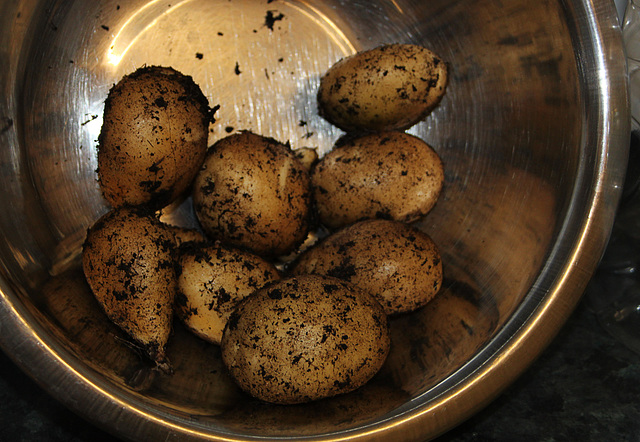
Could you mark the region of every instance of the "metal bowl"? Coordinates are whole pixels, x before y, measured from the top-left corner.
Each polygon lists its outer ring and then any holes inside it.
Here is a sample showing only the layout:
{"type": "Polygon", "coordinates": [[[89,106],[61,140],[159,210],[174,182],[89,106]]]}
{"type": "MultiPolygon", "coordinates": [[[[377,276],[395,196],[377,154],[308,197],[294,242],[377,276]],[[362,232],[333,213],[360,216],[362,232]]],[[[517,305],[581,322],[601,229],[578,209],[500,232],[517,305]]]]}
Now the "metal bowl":
{"type": "MultiPolygon", "coordinates": [[[[326,440],[422,440],[441,434],[482,408],[520,374],[552,339],[577,302],[600,257],[609,234],[624,175],[628,147],[629,117],[624,58],[614,2],[570,0],[390,1],[250,1],[62,1],[19,0],[0,2],[0,196],[4,209],[0,213],[0,344],[16,363],[68,407],[114,434],[131,440],[248,440],[260,437],[326,440]],[[442,250],[446,281],[438,298],[421,310],[392,320],[393,349],[383,370],[367,385],[353,393],[302,406],[272,406],[248,398],[229,380],[220,360],[219,350],[188,334],[176,323],[168,351],[176,372],[172,376],[155,373],[132,349],[96,305],[77,265],[86,228],[107,209],[96,181],[96,145],[106,93],[118,79],[142,65],[169,65],[195,78],[213,105],[220,104],[210,141],[244,128],[291,143],[292,147],[313,146],[325,153],[342,134],[317,115],[315,96],[320,74],[342,56],[387,42],[412,42],[432,49],[448,61],[452,74],[447,94],[437,109],[409,132],[428,141],[442,156],[446,171],[445,190],[435,209],[417,225],[432,236],[442,250]]],[[[166,211],[165,216],[176,222],[194,222],[188,199],[166,211]]]]}

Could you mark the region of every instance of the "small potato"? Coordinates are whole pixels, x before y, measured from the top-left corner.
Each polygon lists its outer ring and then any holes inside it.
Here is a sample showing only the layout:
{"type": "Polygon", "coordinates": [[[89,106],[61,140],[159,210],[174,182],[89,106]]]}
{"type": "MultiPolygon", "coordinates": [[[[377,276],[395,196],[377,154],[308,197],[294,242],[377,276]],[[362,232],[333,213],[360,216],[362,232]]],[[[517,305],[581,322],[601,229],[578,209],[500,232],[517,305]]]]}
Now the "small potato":
{"type": "Polygon", "coordinates": [[[388,321],[379,303],[365,292],[339,279],[312,275],[306,275],[283,280],[259,290],[244,300],[232,315],[224,332],[221,347],[223,360],[231,375],[243,390],[263,401],[281,404],[303,403],[352,391],[364,384],[380,369],[388,354],[390,345],[388,321]]]}
{"type": "Polygon", "coordinates": [[[164,225],[173,235],[175,246],[178,247],[185,243],[190,242],[205,243],[207,240],[203,233],[196,229],[164,224],[164,225]]]}
{"type": "Polygon", "coordinates": [[[353,284],[373,295],[381,304],[388,315],[413,311],[427,304],[440,290],[443,278],[443,272],[440,254],[436,245],[427,234],[406,224],[387,220],[367,220],[352,225],[329,236],[302,254],[291,270],[292,275],[311,274],[325,275],[340,278],[353,284]]]}
{"type": "Polygon", "coordinates": [[[190,243],[179,248],[176,255],[177,282],[176,311],[178,316],[190,330],[203,339],[214,344],[220,344],[224,327],[229,317],[241,300],[267,284],[280,279],[279,272],[272,264],[257,256],[243,251],[218,245],[203,246],[196,243],[190,243]]]}
{"type": "Polygon", "coordinates": [[[321,79],[318,95],[319,113],[331,123],[348,132],[405,129],[422,120],[440,101],[444,94],[448,79],[447,67],[440,57],[424,47],[407,44],[390,44],[359,53],[341,60],[332,66],[321,79]]]}
{"type": "Polygon", "coordinates": [[[210,148],[203,165],[194,182],[193,199],[196,214],[203,229],[210,237],[251,250],[258,255],[271,257],[285,255],[291,252],[305,240],[311,227],[311,197],[309,173],[288,146],[275,140],[245,131],[221,139],[210,148]]]}
{"type": "Polygon", "coordinates": [[[307,147],[302,147],[293,151],[295,156],[296,156],[307,170],[311,170],[313,166],[318,160],[318,154],[316,149],[307,147]]]}
{"type": "Polygon", "coordinates": [[[171,68],[152,66],[141,68],[119,81],[110,91],[106,100],[102,127],[98,142],[98,177],[104,197],[113,207],[147,204],[159,209],[175,200],[188,189],[206,154],[210,116],[208,101],[191,77],[183,75],[171,68]]]}
{"type": "Polygon", "coordinates": [[[158,220],[135,209],[124,207],[108,212],[90,227],[83,247],[82,262],[84,274],[96,298],[110,319],[139,343],[160,368],[168,368],[165,354],[165,348],[170,334],[176,285],[176,279],[171,252],[174,244],[173,236],[158,220]]]}
{"type": "Polygon", "coordinates": [[[406,133],[392,131],[363,136],[353,139],[334,149],[322,158],[316,165],[312,173],[312,185],[317,208],[319,221],[330,229],[336,229],[360,220],[374,218],[391,219],[406,222],[412,222],[427,214],[437,202],[444,182],[443,164],[436,152],[422,140],[406,133]]]}

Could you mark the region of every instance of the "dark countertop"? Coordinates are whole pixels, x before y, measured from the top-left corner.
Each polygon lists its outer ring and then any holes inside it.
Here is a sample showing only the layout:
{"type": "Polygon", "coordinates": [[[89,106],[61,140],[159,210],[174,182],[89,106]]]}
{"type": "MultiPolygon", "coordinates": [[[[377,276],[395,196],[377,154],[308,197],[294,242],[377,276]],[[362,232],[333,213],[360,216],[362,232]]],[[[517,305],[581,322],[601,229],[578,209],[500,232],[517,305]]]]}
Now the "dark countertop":
{"type": "MultiPolygon", "coordinates": [[[[585,297],[551,345],[527,371],[500,397],[474,417],[437,441],[564,441],[569,440],[592,441],[640,441],[640,357],[606,332],[591,309],[589,298],[585,297]]],[[[97,429],[59,404],[13,364],[7,356],[0,352],[0,441],[89,441],[93,442],[114,441],[113,437],[97,429]]]]}
{"type": "Polygon", "coordinates": [[[601,327],[595,315],[590,309],[587,301],[583,300],[549,348],[537,360],[503,395],[474,417],[439,440],[440,441],[635,441],[640,440],[640,357],[611,336],[601,327]]]}

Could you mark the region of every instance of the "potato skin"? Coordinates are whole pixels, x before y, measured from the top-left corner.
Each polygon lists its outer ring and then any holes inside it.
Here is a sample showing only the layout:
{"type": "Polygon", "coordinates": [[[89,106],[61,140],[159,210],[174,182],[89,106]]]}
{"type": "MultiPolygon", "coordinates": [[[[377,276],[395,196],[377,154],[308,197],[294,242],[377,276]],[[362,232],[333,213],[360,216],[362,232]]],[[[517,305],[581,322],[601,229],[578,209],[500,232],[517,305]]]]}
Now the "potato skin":
{"type": "Polygon", "coordinates": [[[176,199],[188,189],[206,154],[210,116],[208,100],[192,79],[171,68],[153,66],[141,68],[124,77],[111,89],[105,102],[104,119],[98,142],[98,177],[104,197],[113,207],[128,205],[150,205],[157,209],[163,207],[176,199]]]}
{"type": "Polygon", "coordinates": [[[379,303],[368,294],[339,279],[312,275],[306,275],[283,280],[259,290],[244,300],[232,315],[224,332],[221,346],[223,362],[240,387],[253,396],[267,402],[282,404],[303,403],[352,391],[364,384],[378,371],[386,359],[390,345],[388,320],[379,303]]]}
{"type": "Polygon", "coordinates": [[[413,311],[427,304],[440,290],[443,278],[443,271],[440,253],[437,246],[427,234],[407,224],[386,220],[366,220],[347,227],[325,238],[319,243],[304,252],[294,264],[290,271],[292,275],[313,274],[332,276],[348,281],[371,294],[382,304],[386,314],[390,315],[413,311]]]}
{"type": "Polygon", "coordinates": [[[447,66],[438,55],[421,46],[406,44],[389,44],[355,54],[339,61],[328,70],[321,79],[318,95],[319,113],[331,123],[348,132],[405,129],[422,120],[440,101],[444,95],[448,79],[447,66]]]}
{"type": "Polygon", "coordinates": [[[360,220],[375,218],[389,219],[407,222],[412,222],[427,214],[437,202],[444,183],[444,173],[442,161],[434,150],[419,138],[402,132],[391,131],[362,136],[348,140],[344,144],[334,148],[317,163],[312,173],[312,185],[319,221],[330,229],[337,229],[360,220]]]}
{"type": "Polygon", "coordinates": [[[211,237],[239,247],[246,248],[259,255],[268,257],[286,255],[302,243],[307,236],[312,224],[311,194],[309,173],[288,146],[272,139],[245,131],[224,138],[216,142],[209,150],[203,165],[194,182],[193,199],[196,214],[204,231],[211,237]]]}
{"type": "Polygon", "coordinates": [[[89,228],[83,248],[82,261],[84,274],[96,298],[110,319],[144,347],[152,359],[159,363],[163,363],[165,358],[165,346],[170,335],[176,284],[176,280],[172,257],[173,236],[157,219],[137,209],[125,207],[112,210],[101,217],[89,228]]]}
{"type": "Polygon", "coordinates": [[[190,242],[204,243],[208,241],[203,233],[196,229],[178,226],[167,224],[162,224],[173,236],[175,244],[175,247],[179,247],[183,244],[190,242]]]}
{"type": "Polygon", "coordinates": [[[191,242],[184,244],[178,249],[175,257],[177,278],[176,313],[186,326],[199,337],[214,344],[220,344],[224,327],[229,317],[241,300],[270,283],[280,279],[279,271],[273,264],[251,253],[217,244],[205,245],[191,242]]]}

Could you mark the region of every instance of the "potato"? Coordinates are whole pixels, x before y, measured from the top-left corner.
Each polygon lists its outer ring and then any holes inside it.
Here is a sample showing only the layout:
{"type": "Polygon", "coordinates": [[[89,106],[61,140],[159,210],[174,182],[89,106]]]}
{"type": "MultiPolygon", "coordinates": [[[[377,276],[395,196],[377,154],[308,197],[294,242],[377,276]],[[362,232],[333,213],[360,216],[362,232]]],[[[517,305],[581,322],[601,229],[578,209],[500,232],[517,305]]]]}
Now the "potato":
{"type": "Polygon", "coordinates": [[[122,207],[111,211],[104,215],[89,228],[83,248],[82,261],[83,271],[92,291],[109,318],[133,338],[162,369],[168,369],[165,353],[165,347],[170,334],[176,285],[176,279],[172,258],[173,236],[157,219],[137,209],[122,207]]]}
{"type": "Polygon", "coordinates": [[[280,256],[291,252],[304,241],[310,229],[312,219],[310,181],[308,172],[288,146],[272,139],[246,131],[231,135],[216,142],[210,149],[202,167],[195,180],[193,194],[195,212],[205,233],[214,238],[248,249],[261,256],[280,256]]]}
{"type": "Polygon", "coordinates": [[[178,316],[189,329],[202,339],[215,344],[220,344],[224,327],[232,312],[242,299],[269,283],[281,278],[275,266],[260,257],[244,251],[220,245],[211,245],[205,246],[195,243],[190,243],[180,247],[176,253],[177,283],[176,310],[178,316]]]}
{"type": "Polygon", "coordinates": [[[427,234],[404,223],[386,220],[366,220],[347,227],[325,238],[321,242],[304,252],[294,264],[291,270],[291,275],[314,274],[331,276],[345,280],[368,292],[380,302],[388,315],[413,311],[427,304],[440,290],[443,278],[443,272],[440,253],[435,243],[427,234]]]}
{"type": "Polygon", "coordinates": [[[441,191],[444,180],[443,164],[436,152],[420,138],[401,132],[391,131],[367,135],[351,139],[328,153],[317,163],[312,173],[312,188],[317,207],[319,221],[330,229],[337,229],[362,219],[377,218],[391,219],[406,222],[412,222],[427,214],[436,203],[441,191]]]}
{"type": "Polygon", "coordinates": [[[364,384],[377,373],[385,360],[390,348],[388,321],[379,303],[365,292],[339,279],[312,275],[306,275],[283,280],[259,290],[245,299],[231,316],[224,331],[221,347],[223,360],[231,375],[242,389],[257,398],[267,402],[282,404],[303,403],[352,391],[364,384]]]}
{"type": "Polygon", "coordinates": [[[408,128],[423,119],[440,101],[444,94],[448,79],[447,67],[440,57],[424,47],[408,44],[390,44],[359,53],[343,59],[332,66],[321,79],[318,94],[319,112],[327,121],[348,132],[359,131],[376,131],[408,128]]]}
{"type": "Polygon", "coordinates": [[[191,77],[183,75],[171,68],[152,66],[141,68],[123,78],[111,89],[105,102],[103,123],[98,140],[98,177],[104,197],[113,207],[148,204],[158,209],[175,200],[188,189],[206,154],[210,113],[208,101],[191,77]]]}
{"type": "Polygon", "coordinates": [[[205,235],[197,229],[178,226],[167,224],[163,224],[169,231],[173,236],[176,248],[185,243],[190,242],[194,242],[203,243],[207,241],[205,235]]]}
{"type": "Polygon", "coordinates": [[[307,147],[302,147],[293,151],[295,156],[299,159],[302,164],[307,170],[311,170],[313,166],[318,160],[318,154],[316,149],[307,147]]]}

